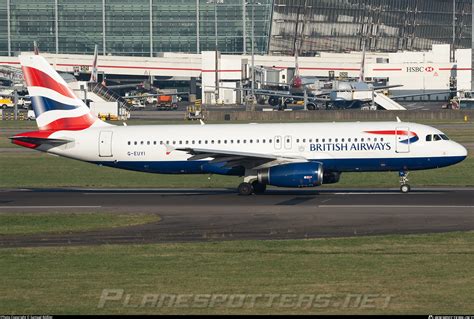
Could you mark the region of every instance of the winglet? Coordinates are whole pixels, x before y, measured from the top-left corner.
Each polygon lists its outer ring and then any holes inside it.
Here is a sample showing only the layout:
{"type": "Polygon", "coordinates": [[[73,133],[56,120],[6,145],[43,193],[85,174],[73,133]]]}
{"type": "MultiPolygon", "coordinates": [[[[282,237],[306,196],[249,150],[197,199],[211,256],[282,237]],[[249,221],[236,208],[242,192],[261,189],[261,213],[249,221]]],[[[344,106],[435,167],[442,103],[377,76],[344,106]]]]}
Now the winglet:
{"type": "Polygon", "coordinates": [[[398,122],[400,122],[398,123],[402,122],[398,116],[396,117],[397,121],[398,122]]]}
{"type": "Polygon", "coordinates": [[[201,118],[200,121],[200,125],[205,125],[205,123],[201,118]]]}

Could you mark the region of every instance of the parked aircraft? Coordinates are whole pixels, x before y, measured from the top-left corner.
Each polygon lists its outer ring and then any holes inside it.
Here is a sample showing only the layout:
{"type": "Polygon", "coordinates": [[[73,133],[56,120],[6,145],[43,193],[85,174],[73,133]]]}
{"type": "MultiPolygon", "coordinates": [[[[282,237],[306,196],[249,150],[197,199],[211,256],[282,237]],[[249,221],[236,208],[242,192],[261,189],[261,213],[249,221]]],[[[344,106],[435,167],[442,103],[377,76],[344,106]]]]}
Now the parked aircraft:
{"type": "Polygon", "coordinates": [[[104,166],[152,173],[171,174],[201,174],[206,173],[243,176],[244,180],[238,187],[239,194],[263,193],[268,185],[283,187],[314,187],[324,184],[337,183],[343,172],[394,171],[399,173],[402,193],[410,191],[407,175],[409,171],[444,167],[461,162],[467,155],[466,149],[435,128],[420,124],[397,121],[382,122],[267,124],[201,125],[161,125],[114,126],[96,118],[82,100],[76,97],[66,83],[43,57],[35,55],[21,55],[20,60],[35,112],[38,130],[17,134],[11,138],[13,143],[36,150],[104,166]]]}

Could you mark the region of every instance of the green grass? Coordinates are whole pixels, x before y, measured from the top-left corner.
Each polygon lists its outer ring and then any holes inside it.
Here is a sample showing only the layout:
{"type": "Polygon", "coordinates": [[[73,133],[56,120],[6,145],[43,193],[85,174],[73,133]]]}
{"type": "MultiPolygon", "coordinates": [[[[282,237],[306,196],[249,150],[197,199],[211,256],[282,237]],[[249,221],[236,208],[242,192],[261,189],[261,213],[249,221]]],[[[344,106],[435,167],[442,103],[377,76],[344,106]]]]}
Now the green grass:
{"type": "MultiPolygon", "coordinates": [[[[142,187],[155,188],[235,188],[242,179],[238,177],[215,175],[169,175],[153,174],[115,169],[49,155],[40,153],[6,153],[0,155],[0,188],[45,187],[57,187],[138,188],[142,187]]],[[[412,186],[474,186],[474,154],[471,152],[469,157],[459,164],[441,169],[410,172],[412,186]]],[[[358,187],[398,187],[398,174],[394,172],[376,172],[374,173],[343,173],[339,183],[327,185],[322,187],[338,187],[345,188],[357,186],[358,187]]]]}
{"type": "Polygon", "coordinates": [[[240,313],[305,313],[397,314],[408,313],[424,314],[431,313],[473,313],[472,297],[474,292],[474,232],[422,235],[362,237],[355,238],[281,241],[242,241],[197,243],[134,245],[109,245],[89,247],[26,248],[0,249],[0,267],[2,275],[2,288],[0,292],[0,313],[107,314],[162,314],[195,313],[225,314],[240,313]],[[321,308],[281,307],[277,302],[271,309],[266,306],[267,300],[257,299],[255,307],[232,308],[221,305],[208,308],[152,307],[127,307],[122,305],[124,299],[106,303],[102,310],[97,307],[103,289],[123,289],[125,294],[131,294],[129,305],[138,305],[145,294],[294,294],[298,296],[306,294],[319,294],[330,295],[330,306],[321,308]],[[375,308],[341,307],[334,303],[344,301],[348,294],[369,294],[392,297],[387,307],[383,308],[379,298],[375,308]]]}
{"type": "Polygon", "coordinates": [[[91,231],[100,229],[104,229],[137,225],[155,222],[157,222],[161,219],[156,215],[150,214],[117,214],[95,213],[24,213],[18,214],[4,213],[0,213],[0,235],[28,235],[40,233],[59,233],[85,231],[91,231]]]}

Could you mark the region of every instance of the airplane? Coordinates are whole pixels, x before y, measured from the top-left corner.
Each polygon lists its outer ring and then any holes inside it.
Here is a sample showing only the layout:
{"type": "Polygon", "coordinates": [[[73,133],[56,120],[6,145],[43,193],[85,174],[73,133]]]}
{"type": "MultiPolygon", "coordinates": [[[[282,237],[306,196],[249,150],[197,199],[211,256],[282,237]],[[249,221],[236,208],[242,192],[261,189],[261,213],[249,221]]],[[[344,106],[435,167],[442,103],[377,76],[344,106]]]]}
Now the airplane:
{"type": "Polygon", "coordinates": [[[43,57],[36,55],[21,55],[19,58],[35,112],[38,130],[18,134],[10,138],[14,144],[52,154],[104,166],[136,171],[164,174],[216,174],[242,176],[244,180],[238,187],[238,193],[242,195],[259,194],[265,192],[267,185],[298,188],[319,186],[338,182],[342,173],[394,171],[399,173],[401,193],[409,193],[408,171],[430,169],[453,165],[462,161],[467,157],[467,149],[450,139],[438,129],[424,125],[399,121],[385,122],[259,124],[154,125],[116,126],[102,121],[93,115],[83,101],[77,98],[62,78],[43,57]]]}
{"type": "MultiPolygon", "coordinates": [[[[332,108],[341,109],[359,109],[365,106],[373,103],[374,96],[384,90],[399,87],[403,85],[376,85],[365,81],[365,67],[366,57],[365,40],[362,47],[362,56],[359,75],[357,80],[335,80],[325,81],[313,76],[307,77],[308,76],[301,77],[300,72],[298,58],[298,50],[295,50],[295,71],[293,76],[289,83],[269,82],[263,82],[261,83],[269,88],[261,88],[254,90],[257,96],[262,97],[268,96],[268,103],[272,106],[280,109],[285,109],[288,104],[292,103],[296,100],[301,100],[306,99],[306,109],[313,110],[332,108]],[[284,88],[286,89],[274,89],[275,86],[284,88]]],[[[240,88],[224,87],[220,86],[219,88],[231,89],[238,91],[250,91],[250,88],[240,88]]],[[[261,97],[259,101],[265,101],[261,97]]],[[[404,98],[412,96],[404,96],[404,98]]]]}

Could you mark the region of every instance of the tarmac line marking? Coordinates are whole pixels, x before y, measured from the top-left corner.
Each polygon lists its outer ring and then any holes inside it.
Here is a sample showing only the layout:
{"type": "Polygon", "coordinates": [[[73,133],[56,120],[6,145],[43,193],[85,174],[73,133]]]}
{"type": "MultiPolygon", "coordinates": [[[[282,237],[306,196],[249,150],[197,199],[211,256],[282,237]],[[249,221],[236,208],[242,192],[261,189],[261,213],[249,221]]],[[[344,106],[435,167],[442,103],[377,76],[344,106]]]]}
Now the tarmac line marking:
{"type": "Polygon", "coordinates": [[[324,208],[328,208],[332,207],[337,208],[388,208],[474,208],[474,206],[452,205],[446,206],[448,205],[394,205],[318,205],[318,207],[324,208]]]}
{"type": "Polygon", "coordinates": [[[103,206],[0,206],[0,209],[34,209],[53,208],[100,208],[103,206]]]}

